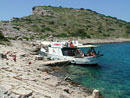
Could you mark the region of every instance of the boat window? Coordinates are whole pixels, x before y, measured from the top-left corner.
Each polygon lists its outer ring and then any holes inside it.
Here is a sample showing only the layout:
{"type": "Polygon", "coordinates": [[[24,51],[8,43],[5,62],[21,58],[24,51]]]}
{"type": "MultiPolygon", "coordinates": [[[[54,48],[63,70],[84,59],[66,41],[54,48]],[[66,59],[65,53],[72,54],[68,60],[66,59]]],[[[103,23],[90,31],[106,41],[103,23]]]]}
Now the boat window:
{"type": "Polygon", "coordinates": [[[64,56],[75,56],[76,50],[76,48],[62,48],[62,52],[64,56]]]}
{"type": "Polygon", "coordinates": [[[87,54],[87,51],[90,49],[86,48],[79,48],[80,52],[81,51],[85,54],[87,54]]]}
{"type": "Polygon", "coordinates": [[[80,48],[80,50],[81,52],[82,50],[86,57],[87,56],[91,56],[99,54],[99,50],[98,52],[97,49],[93,47],[88,47],[90,48],[80,48]]]}

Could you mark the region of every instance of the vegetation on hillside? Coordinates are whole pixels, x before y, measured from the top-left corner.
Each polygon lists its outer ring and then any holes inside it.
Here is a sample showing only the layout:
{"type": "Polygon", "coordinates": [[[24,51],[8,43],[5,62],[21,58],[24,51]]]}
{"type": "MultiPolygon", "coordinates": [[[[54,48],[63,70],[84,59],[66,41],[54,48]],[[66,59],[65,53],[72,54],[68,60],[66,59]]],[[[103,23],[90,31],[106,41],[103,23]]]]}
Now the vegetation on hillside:
{"type": "Polygon", "coordinates": [[[24,17],[15,19],[11,21],[14,26],[15,29],[19,30],[22,28],[26,29],[28,31],[35,32],[39,37],[44,38],[51,34],[52,34],[56,37],[63,37],[88,38],[109,38],[130,37],[130,23],[122,20],[120,20],[115,17],[107,16],[103,15],[91,10],[82,8],[79,9],[67,8],[60,7],[44,6],[39,7],[43,9],[43,10],[47,10],[48,13],[51,12],[51,15],[43,15],[33,14],[29,16],[24,17]]]}
{"type": "Polygon", "coordinates": [[[0,31],[0,44],[8,44],[6,43],[10,41],[8,39],[4,37],[3,33],[0,31]]]}
{"type": "Polygon", "coordinates": [[[0,41],[8,41],[4,36],[2,32],[0,30],[0,41]]]}

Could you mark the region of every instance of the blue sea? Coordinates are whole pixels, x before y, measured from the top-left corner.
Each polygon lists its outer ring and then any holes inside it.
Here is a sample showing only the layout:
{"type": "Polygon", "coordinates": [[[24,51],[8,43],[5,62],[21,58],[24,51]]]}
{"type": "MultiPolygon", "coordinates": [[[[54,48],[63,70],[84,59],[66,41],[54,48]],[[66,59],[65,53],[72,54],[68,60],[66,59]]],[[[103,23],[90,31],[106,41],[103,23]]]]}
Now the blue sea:
{"type": "Polygon", "coordinates": [[[68,75],[74,80],[81,83],[83,86],[88,87],[93,89],[97,89],[100,90],[101,94],[106,98],[130,98],[130,43],[113,43],[109,44],[101,44],[99,48],[96,49],[101,51],[99,52],[104,54],[104,55],[100,60],[98,66],[84,66],[70,65],[65,67],[65,68],[68,72],[68,75]]]}

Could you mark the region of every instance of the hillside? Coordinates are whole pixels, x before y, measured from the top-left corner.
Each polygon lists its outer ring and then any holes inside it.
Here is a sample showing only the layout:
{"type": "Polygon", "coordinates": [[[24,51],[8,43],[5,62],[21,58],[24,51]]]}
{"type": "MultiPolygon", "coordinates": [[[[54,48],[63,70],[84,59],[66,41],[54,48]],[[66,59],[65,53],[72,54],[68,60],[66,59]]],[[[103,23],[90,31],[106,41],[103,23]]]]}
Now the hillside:
{"type": "Polygon", "coordinates": [[[4,44],[5,42],[9,42],[7,38],[6,39],[1,31],[0,32],[0,44],[4,44]]]}
{"type": "MultiPolygon", "coordinates": [[[[8,23],[10,23],[11,24],[9,30],[11,27],[13,34],[15,30],[16,34],[20,33],[18,32],[22,32],[26,34],[22,35],[26,37],[24,38],[33,38],[37,37],[44,38],[52,34],[56,37],[69,37],[92,38],[129,38],[130,36],[130,23],[122,20],[117,19],[116,17],[106,16],[103,15],[91,10],[87,9],[79,8],[81,9],[65,8],[61,7],[43,6],[37,6],[32,8],[32,15],[23,17],[21,18],[12,18],[12,21],[8,23]]],[[[20,34],[19,35],[16,36],[19,36],[20,34]]]]}

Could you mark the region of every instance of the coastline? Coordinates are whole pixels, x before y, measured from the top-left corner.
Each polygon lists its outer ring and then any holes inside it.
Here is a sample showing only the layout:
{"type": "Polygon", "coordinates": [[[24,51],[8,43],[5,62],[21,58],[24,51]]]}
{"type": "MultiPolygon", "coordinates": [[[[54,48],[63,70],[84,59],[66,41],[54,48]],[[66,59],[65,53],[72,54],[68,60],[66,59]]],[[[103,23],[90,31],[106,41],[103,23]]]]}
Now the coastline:
{"type": "MultiPolygon", "coordinates": [[[[0,51],[1,56],[0,61],[0,97],[9,98],[9,97],[18,98],[22,98],[26,97],[31,98],[75,98],[95,98],[95,93],[100,92],[97,90],[92,90],[88,88],[85,88],[75,82],[68,77],[62,79],[48,73],[52,71],[51,67],[45,66],[44,67],[43,62],[45,62],[49,60],[47,58],[43,58],[43,60],[38,60],[36,59],[38,55],[34,52],[36,52],[37,45],[35,42],[21,41],[16,40],[18,41],[16,41],[11,41],[12,46],[11,44],[10,46],[4,45],[0,45],[1,50],[0,51]],[[16,56],[15,60],[14,58],[14,53],[16,56]],[[6,53],[6,57],[1,55],[5,55],[6,53]]],[[[100,98],[103,98],[101,95],[100,98]]]]}
{"type": "Polygon", "coordinates": [[[128,38],[112,38],[108,39],[78,39],[78,41],[84,44],[98,44],[111,43],[117,43],[130,42],[130,39],[128,38]]]}

